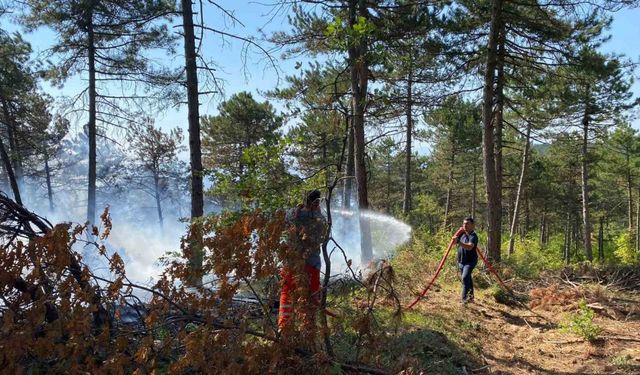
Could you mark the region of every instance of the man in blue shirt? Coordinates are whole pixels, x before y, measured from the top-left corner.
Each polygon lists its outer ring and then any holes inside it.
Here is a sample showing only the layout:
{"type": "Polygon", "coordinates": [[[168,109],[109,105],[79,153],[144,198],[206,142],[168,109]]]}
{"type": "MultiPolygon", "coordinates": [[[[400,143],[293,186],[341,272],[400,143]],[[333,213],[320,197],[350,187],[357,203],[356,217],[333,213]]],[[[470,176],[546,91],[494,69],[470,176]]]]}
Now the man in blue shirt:
{"type": "Polygon", "coordinates": [[[477,234],[474,231],[474,221],[472,217],[467,217],[463,220],[462,231],[460,229],[453,238],[458,244],[457,257],[458,267],[460,271],[462,280],[462,288],[461,303],[465,304],[468,302],[472,302],[474,298],[473,287],[473,283],[471,274],[478,261],[478,255],[476,251],[478,240],[477,234]]]}

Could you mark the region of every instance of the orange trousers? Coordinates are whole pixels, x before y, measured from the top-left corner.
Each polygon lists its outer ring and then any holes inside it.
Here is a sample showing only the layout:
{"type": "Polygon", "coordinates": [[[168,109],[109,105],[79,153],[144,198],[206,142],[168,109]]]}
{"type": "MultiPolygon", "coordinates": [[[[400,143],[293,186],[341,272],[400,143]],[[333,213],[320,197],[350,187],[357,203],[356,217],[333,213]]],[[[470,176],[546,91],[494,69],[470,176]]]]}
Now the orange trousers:
{"type": "MultiPolygon", "coordinates": [[[[278,326],[281,329],[286,326],[293,316],[294,311],[292,297],[293,292],[296,288],[296,277],[289,270],[285,269],[281,273],[284,280],[280,295],[278,326]]],[[[313,314],[319,303],[320,279],[320,270],[310,265],[305,265],[304,270],[304,274],[297,278],[303,282],[308,282],[308,303],[314,305],[305,318],[306,324],[313,320],[313,314]]]]}

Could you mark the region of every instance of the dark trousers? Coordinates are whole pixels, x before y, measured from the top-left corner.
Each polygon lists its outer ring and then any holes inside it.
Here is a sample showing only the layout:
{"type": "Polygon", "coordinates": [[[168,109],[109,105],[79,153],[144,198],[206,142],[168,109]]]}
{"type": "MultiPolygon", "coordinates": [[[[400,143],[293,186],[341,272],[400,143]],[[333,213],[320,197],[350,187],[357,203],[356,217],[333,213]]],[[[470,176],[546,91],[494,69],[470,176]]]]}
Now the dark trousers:
{"type": "Polygon", "coordinates": [[[477,264],[463,264],[459,263],[458,265],[462,280],[462,292],[461,299],[463,302],[467,300],[468,297],[473,296],[473,283],[471,274],[476,265],[477,264]]]}

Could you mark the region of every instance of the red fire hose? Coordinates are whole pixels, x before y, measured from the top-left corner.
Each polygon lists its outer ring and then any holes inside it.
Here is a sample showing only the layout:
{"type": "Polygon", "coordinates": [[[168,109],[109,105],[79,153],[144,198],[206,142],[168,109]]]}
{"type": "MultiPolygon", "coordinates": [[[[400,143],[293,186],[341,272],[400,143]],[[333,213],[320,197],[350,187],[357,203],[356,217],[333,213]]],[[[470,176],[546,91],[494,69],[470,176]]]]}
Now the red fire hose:
{"type": "MultiPolygon", "coordinates": [[[[436,271],[433,277],[418,297],[410,304],[405,307],[406,310],[410,309],[420,301],[427,293],[439,275],[450,252],[450,251],[455,243],[456,242],[452,239],[443,257],[440,262],[436,271]]],[[[508,293],[513,294],[510,288],[506,286],[506,285],[495,270],[489,261],[485,258],[480,250],[480,248],[476,246],[476,250],[482,260],[489,269],[496,277],[500,284],[508,293]]],[[[458,236],[459,231],[455,233],[458,236]]]]}
{"type": "Polygon", "coordinates": [[[510,288],[506,285],[492,266],[490,262],[484,257],[479,247],[475,247],[478,254],[481,258],[487,267],[496,277],[500,284],[505,290],[511,294],[512,294],[512,292],[510,288]]]}
{"type": "Polygon", "coordinates": [[[455,242],[452,238],[446,251],[446,252],[440,262],[436,272],[433,277],[418,297],[410,304],[406,308],[407,310],[412,308],[416,304],[424,297],[435,281],[439,275],[440,271],[441,271],[453,245],[455,242]]]}

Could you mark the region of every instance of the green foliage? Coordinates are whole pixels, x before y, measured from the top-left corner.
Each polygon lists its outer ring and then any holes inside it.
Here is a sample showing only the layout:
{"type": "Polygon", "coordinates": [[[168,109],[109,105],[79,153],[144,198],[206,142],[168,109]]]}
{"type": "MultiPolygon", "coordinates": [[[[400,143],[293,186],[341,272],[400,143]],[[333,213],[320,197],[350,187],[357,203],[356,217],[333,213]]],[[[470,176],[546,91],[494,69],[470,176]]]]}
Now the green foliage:
{"type": "Polygon", "coordinates": [[[635,250],[631,232],[625,230],[620,233],[615,240],[615,249],[614,253],[616,257],[622,264],[629,265],[637,263],[638,259],[638,255],[635,250]]]}
{"type": "MultiPolygon", "coordinates": [[[[97,78],[107,79],[108,84],[98,81],[96,91],[106,93],[108,88],[117,85],[129,93],[129,82],[135,81],[139,85],[144,85],[148,88],[162,86],[162,99],[182,100],[171,86],[177,78],[177,74],[142,53],[151,50],[172,54],[175,38],[169,31],[167,23],[170,14],[175,11],[175,6],[172,2],[152,0],[114,1],[108,6],[95,2],[60,0],[52,1],[30,0],[25,2],[28,11],[21,19],[30,31],[42,27],[50,27],[58,34],[54,44],[49,51],[59,57],[54,65],[50,66],[46,73],[48,78],[60,85],[72,75],[86,72],[89,48],[96,48],[99,52],[94,55],[97,78]],[[89,46],[87,41],[90,31],[93,35],[93,45],[89,46]]],[[[106,95],[103,99],[112,102],[117,101],[106,95]]],[[[123,106],[116,109],[123,110],[123,106]]]]}
{"type": "Polygon", "coordinates": [[[243,159],[245,150],[253,146],[261,145],[270,146],[276,145],[280,137],[278,131],[282,124],[282,118],[278,116],[269,102],[258,103],[249,92],[241,92],[232,96],[218,106],[219,114],[215,116],[207,116],[202,119],[202,136],[203,164],[207,169],[217,171],[237,177],[245,172],[246,166],[243,159]]]}
{"type": "Polygon", "coordinates": [[[401,211],[403,199],[403,175],[396,172],[401,170],[404,162],[404,156],[395,140],[390,137],[385,137],[374,146],[371,151],[371,160],[369,170],[371,174],[369,198],[371,204],[379,210],[391,214],[401,211]]]}
{"type": "Polygon", "coordinates": [[[235,209],[249,209],[258,207],[268,211],[289,206],[299,202],[302,195],[303,185],[300,180],[286,171],[286,166],[282,157],[283,152],[288,146],[287,140],[283,140],[275,146],[260,145],[252,146],[243,151],[242,160],[244,171],[239,177],[223,171],[214,172],[215,184],[207,193],[219,199],[224,203],[226,208],[235,209]]]}
{"type": "Polygon", "coordinates": [[[441,223],[441,217],[443,213],[443,208],[439,205],[435,195],[427,192],[414,194],[413,201],[413,209],[409,214],[407,220],[415,226],[420,226],[415,232],[418,235],[429,233],[441,223]]]}
{"type": "Polygon", "coordinates": [[[364,17],[360,16],[356,17],[356,22],[351,25],[350,26],[346,20],[339,16],[336,16],[333,21],[328,23],[324,32],[324,35],[330,40],[330,44],[335,48],[345,50],[353,46],[358,43],[361,43],[365,38],[369,37],[374,33],[376,29],[375,25],[364,17]]]}
{"type": "Polygon", "coordinates": [[[489,296],[490,295],[494,298],[496,302],[504,304],[508,304],[510,300],[508,294],[499,286],[495,284],[490,288],[489,292],[489,296]]]}
{"type": "Polygon", "coordinates": [[[564,331],[573,333],[590,342],[596,341],[599,337],[601,333],[601,328],[593,323],[594,311],[586,305],[586,301],[582,299],[579,303],[579,313],[571,314],[568,321],[561,325],[561,327],[564,331]]]}
{"type": "Polygon", "coordinates": [[[205,117],[202,122],[203,142],[203,165],[214,176],[214,186],[207,194],[216,198],[224,207],[233,209],[257,207],[268,209],[281,206],[289,200],[287,192],[295,179],[288,171],[288,167],[283,156],[291,143],[289,139],[282,138],[278,132],[282,124],[282,118],[278,116],[269,102],[257,103],[250,93],[242,92],[219,104],[220,115],[205,117]]]}
{"type": "MultiPolygon", "coordinates": [[[[514,270],[517,276],[528,279],[537,277],[541,271],[558,269],[563,266],[562,251],[562,241],[563,235],[559,234],[551,237],[548,246],[544,247],[540,246],[537,232],[532,232],[525,239],[516,238],[514,246],[514,253],[509,257],[502,258],[506,266],[514,270]]],[[[508,248],[508,236],[503,244],[503,248],[508,248]]]]}
{"type": "Polygon", "coordinates": [[[631,368],[631,366],[630,362],[632,358],[629,354],[625,354],[623,355],[619,355],[614,357],[611,362],[614,365],[621,368],[631,368]]]}

